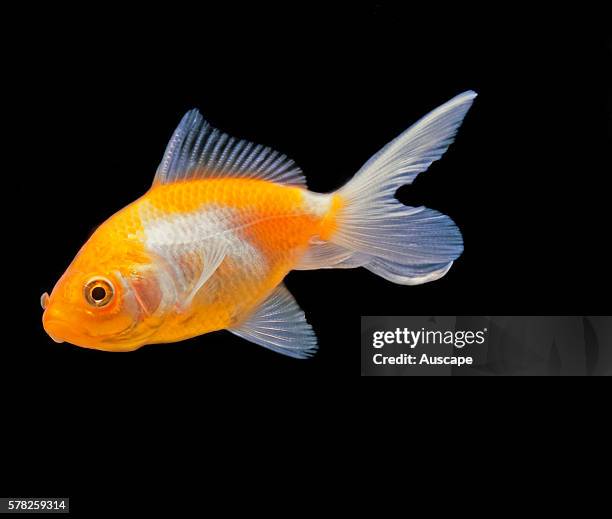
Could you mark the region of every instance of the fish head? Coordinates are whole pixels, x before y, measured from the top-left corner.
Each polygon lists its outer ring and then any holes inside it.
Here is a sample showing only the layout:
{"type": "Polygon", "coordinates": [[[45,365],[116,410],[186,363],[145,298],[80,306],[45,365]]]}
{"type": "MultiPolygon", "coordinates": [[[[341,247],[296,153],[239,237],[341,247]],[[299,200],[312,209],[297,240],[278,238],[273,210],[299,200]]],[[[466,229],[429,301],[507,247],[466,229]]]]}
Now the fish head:
{"type": "Polygon", "coordinates": [[[47,334],[56,342],[67,342],[80,347],[110,351],[128,351],[136,349],[145,344],[161,324],[164,313],[159,311],[164,298],[157,273],[149,258],[128,246],[99,247],[95,240],[90,239],[57,282],[50,295],[45,292],[41,298],[43,309],[43,326],[47,334]]]}

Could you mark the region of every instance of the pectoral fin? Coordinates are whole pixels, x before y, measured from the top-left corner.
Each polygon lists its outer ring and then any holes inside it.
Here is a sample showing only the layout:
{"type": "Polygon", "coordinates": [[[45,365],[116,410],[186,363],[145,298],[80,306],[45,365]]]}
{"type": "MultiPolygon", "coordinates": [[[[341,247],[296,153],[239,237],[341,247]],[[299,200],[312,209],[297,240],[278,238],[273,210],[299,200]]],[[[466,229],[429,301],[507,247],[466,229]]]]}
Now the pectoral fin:
{"type": "Polygon", "coordinates": [[[311,327],[306,321],[304,314],[289,291],[281,283],[272,293],[246,320],[229,331],[245,339],[282,354],[296,358],[304,359],[313,355],[317,349],[317,339],[311,327]]]}
{"type": "Polygon", "coordinates": [[[227,249],[225,242],[222,240],[210,240],[209,246],[198,252],[201,259],[201,270],[190,291],[187,295],[183,302],[183,306],[188,307],[197,293],[214,273],[221,264],[226,255],[227,249]]]}

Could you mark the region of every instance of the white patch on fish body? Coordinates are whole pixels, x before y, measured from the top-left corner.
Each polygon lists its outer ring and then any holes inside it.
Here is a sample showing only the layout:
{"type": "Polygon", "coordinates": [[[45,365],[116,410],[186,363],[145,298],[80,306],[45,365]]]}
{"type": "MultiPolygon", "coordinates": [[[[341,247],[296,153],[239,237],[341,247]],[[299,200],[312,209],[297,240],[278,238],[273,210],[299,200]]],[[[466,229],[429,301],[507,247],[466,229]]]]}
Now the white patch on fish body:
{"type": "Polygon", "coordinates": [[[206,261],[206,252],[213,247],[223,247],[226,257],[231,259],[237,265],[246,269],[256,275],[265,275],[267,267],[263,254],[251,243],[238,234],[235,222],[245,216],[237,209],[220,207],[214,204],[205,204],[198,210],[192,212],[163,215],[148,202],[144,202],[140,210],[140,214],[144,229],[146,250],[163,259],[170,273],[176,289],[174,297],[178,294],[189,294],[200,277],[206,261]]]}
{"type": "Polygon", "coordinates": [[[329,212],[332,202],[332,195],[328,194],[316,193],[307,190],[303,190],[303,199],[304,207],[307,213],[320,217],[324,216],[329,212]]]}

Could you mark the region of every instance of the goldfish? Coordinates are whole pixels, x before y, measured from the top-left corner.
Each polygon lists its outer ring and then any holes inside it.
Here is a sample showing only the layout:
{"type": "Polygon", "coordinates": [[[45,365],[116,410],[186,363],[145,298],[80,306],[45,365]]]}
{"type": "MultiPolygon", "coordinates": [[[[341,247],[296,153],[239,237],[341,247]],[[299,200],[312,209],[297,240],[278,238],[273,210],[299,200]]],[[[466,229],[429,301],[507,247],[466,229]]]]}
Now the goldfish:
{"type": "Polygon", "coordinates": [[[303,173],[289,157],[268,147],[229,136],[209,124],[196,109],[187,112],[172,135],[149,190],[101,224],[82,247],[50,293],[41,295],[43,328],[54,341],[105,351],[133,351],[147,344],[172,343],[223,329],[283,355],[301,359],[311,357],[317,350],[317,339],[301,308],[282,282],[289,271],[337,268],[348,269],[362,267],[393,283],[412,286],[444,277],[463,250],[462,234],[450,217],[430,208],[404,206],[394,195],[398,188],[411,182],[445,153],[477,94],[468,90],[433,110],[372,156],[346,184],[330,194],[308,191],[303,173]]]}

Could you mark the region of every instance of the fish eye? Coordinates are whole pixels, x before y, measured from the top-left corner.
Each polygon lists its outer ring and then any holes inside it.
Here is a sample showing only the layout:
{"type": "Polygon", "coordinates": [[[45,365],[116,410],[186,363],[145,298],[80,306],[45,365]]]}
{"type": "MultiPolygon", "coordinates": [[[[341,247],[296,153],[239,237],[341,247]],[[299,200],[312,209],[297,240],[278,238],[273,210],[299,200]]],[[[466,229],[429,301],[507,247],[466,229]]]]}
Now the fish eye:
{"type": "Polygon", "coordinates": [[[112,283],[108,280],[104,278],[93,278],[85,285],[84,294],[87,301],[91,306],[98,307],[104,307],[112,301],[114,294],[112,283]]]}

